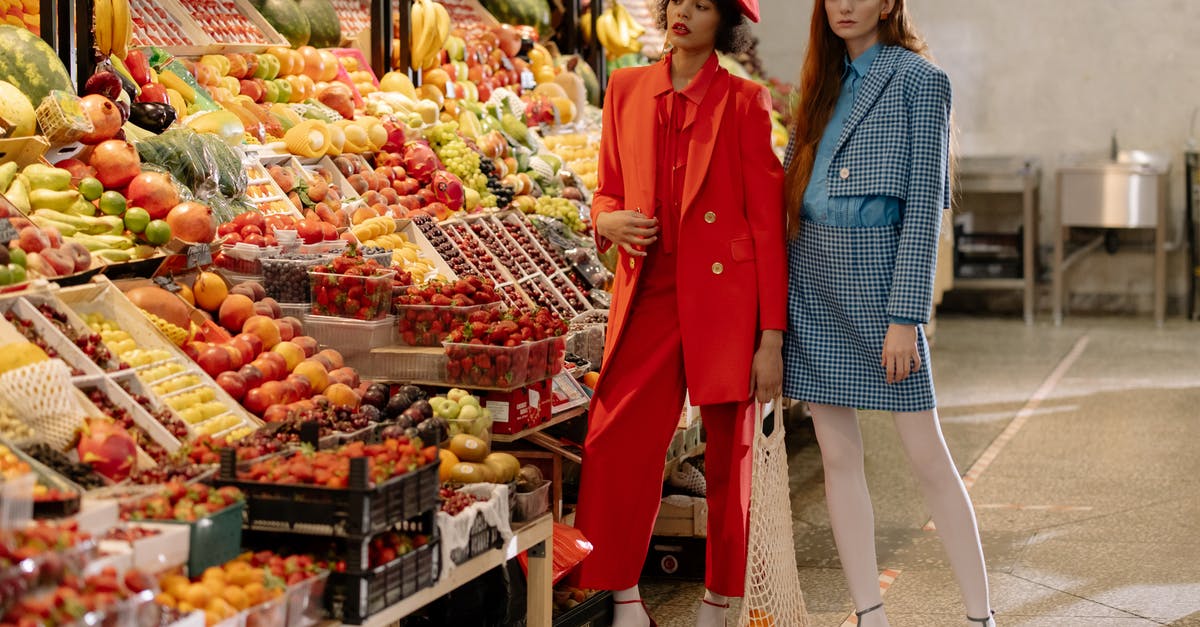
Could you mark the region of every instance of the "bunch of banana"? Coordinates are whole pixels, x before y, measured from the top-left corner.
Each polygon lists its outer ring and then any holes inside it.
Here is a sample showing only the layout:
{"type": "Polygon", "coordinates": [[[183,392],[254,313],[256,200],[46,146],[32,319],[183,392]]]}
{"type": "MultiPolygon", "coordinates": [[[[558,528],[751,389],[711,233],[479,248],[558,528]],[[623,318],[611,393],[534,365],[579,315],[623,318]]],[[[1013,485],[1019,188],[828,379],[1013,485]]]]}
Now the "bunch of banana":
{"type": "Polygon", "coordinates": [[[432,0],[417,0],[412,3],[410,26],[411,24],[410,45],[411,65],[416,68],[427,69],[437,65],[440,52],[450,36],[450,17],[445,7],[441,4],[432,0]]]}
{"type": "Polygon", "coordinates": [[[129,0],[94,0],[94,37],[96,48],[104,57],[114,56],[123,59],[127,56],[130,44],[133,28],[133,24],[129,0]]]}
{"type": "Polygon", "coordinates": [[[609,59],[615,59],[628,54],[641,52],[642,45],[637,40],[645,31],[619,2],[614,2],[612,7],[601,15],[598,19],[596,29],[596,34],[601,44],[605,49],[609,59]]]}

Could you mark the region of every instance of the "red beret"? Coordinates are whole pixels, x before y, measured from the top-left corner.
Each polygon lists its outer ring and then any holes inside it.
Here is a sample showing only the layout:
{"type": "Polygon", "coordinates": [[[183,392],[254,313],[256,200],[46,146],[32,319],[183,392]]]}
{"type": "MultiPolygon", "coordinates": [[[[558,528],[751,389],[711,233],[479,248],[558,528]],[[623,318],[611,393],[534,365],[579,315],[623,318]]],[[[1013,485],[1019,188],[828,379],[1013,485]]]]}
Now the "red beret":
{"type": "Polygon", "coordinates": [[[738,3],[742,12],[747,18],[756,23],[759,22],[760,16],[759,5],[758,0],[738,0],[738,3]]]}

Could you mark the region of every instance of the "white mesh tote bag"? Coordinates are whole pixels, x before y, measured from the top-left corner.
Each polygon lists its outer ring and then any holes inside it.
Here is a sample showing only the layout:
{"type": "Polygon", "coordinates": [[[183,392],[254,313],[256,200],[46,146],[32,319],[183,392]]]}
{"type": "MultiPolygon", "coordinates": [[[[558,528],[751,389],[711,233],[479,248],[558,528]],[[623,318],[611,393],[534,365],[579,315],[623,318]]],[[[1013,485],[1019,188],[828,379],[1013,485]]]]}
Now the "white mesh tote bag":
{"type": "Polygon", "coordinates": [[[738,627],[808,627],[809,623],[798,576],[794,547],[788,471],[783,420],[782,399],[778,399],[772,404],[756,404],[752,487],[749,516],[749,536],[745,587],[738,627]],[[770,435],[764,435],[764,420],[771,411],[773,405],[776,410],[770,435]]]}

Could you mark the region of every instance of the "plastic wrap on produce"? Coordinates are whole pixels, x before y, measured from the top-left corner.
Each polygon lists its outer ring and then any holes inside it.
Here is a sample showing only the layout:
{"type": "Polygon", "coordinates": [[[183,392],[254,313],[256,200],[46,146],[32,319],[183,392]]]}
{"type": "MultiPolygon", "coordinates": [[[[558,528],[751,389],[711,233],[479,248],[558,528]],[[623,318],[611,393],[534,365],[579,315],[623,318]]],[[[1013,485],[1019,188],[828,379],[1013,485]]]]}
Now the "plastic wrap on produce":
{"type": "Polygon", "coordinates": [[[218,136],[198,133],[190,129],[171,129],[158,136],[143,140],[135,145],[142,161],[165,168],[179,181],[190,188],[197,199],[211,202],[214,196],[233,198],[244,196],[248,183],[248,179],[239,155],[218,136]]]}

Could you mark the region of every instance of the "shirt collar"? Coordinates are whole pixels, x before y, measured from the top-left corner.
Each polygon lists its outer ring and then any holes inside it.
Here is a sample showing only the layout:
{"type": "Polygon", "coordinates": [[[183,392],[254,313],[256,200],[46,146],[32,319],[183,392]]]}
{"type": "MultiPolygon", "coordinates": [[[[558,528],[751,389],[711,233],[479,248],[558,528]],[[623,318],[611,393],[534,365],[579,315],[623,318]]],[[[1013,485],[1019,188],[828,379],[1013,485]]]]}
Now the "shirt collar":
{"type": "MultiPolygon", "coordinates": [[[[678,93],[693,103],[698,105],[703,100],[719,66],[717,53],[713,52],[697,74],[687,86],[678,93]]],[[[654,93],[656,97],[666,94],[674,90],[670,71],[671,57],[668,52],[654,74],[654,93]]]]}
{"type": "Polygon", "coordinates": [[[848,54],[844,57],[845,69],[843,77],[852,72],[861,78],[866,76],[873,62],[882,48],[882,42],[875,44],[852,62],[848,54]]]}

